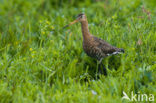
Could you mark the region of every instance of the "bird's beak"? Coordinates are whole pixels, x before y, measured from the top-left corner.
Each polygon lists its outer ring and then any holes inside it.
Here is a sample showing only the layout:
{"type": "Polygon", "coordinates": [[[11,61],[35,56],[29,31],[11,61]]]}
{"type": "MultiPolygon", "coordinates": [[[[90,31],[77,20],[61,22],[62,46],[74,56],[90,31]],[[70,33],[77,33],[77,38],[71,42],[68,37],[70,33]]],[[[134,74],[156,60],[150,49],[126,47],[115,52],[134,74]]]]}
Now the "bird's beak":
{"type": "Polygon", "coordinates": [[[65,28],[69,26],[78,22],[78,19],[75,20],[67,25],[62,28],[65,28]]]}

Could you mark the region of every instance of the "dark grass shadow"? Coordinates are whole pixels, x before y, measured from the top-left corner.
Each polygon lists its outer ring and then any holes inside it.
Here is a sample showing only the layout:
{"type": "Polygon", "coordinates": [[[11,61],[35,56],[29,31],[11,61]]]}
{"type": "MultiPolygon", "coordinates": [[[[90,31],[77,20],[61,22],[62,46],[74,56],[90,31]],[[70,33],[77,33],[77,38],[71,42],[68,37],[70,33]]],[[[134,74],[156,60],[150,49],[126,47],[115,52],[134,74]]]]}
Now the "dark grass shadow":
{"type": "Polygon", "coordinates": [[[104,67],[105,67],[107,71],[108,71],[109,68],[109,70],[114,70],[115,68],[116,72],[121,65],[121,56],[119,55],[117,56],[112,56],[105,58],[104,59],[102,63],[104,64],[102,65],[98,65],[97,63],[97,60],[89,57],[87,57],[87,60],[84,64],[84,71],[85,71],[87,67],[87,71],[88,75],[90,75],[88,79],[88,77],[84,78],[84,81],[92,80],[96,80],[100,79],[100,76],[104,76],[106,77],[110,74],[107,72],[107,75],[105,75],[103,71],[101,72],[98,71],[98,67],[101,67],[100,68],[102,71],[104,67]],[[107,69],[106,67],[107,64],[108,66],[108,67],[107,69]],[[97,64],[98,66],[97,68],[97,64]]]}
{"type": "Polygon", "coordinates": [[[121,56],[119,55],[116,56],[114,55],[112,56],[111,56],[107,59],[108,61],[108,69],[112,70],[113,69],[118,70],[118,69],[121,65],[121,56]]]}

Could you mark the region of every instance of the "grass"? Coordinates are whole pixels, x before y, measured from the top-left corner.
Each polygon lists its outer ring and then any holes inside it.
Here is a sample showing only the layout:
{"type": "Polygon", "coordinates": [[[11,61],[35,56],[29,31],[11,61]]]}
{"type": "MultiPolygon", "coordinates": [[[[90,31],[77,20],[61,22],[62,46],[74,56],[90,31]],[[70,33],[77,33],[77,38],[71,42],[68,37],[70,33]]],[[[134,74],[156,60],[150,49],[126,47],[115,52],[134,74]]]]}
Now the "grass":
{"type": "Polygon", "coordinates": [[[37,0],[33,1],[21,0],[1,0],[0,3],[0,68],[0,103],[14,102],[16,103],[27,102],[39,102],[43,103],[60,102],[66,103],[70,102],[89,103],[118,103],[122,102],[126,103],[130,101],[126,100],[122,101],[123,91],[124,91],[130,96],[132,91],[137,94],[139,92],[142,94],[153,94],[156,96],[156,49],[156,28],[155,1],[153,0],[148,1],[144,0],[137,0],[103,1],[91,3],[91,1],[83,3],[79,2],[71,4],[65,3],[62,7],[53,6],[49,1],[37,0]],[[87,56],[82,49],[82,37],[80,24],[76,24],[65,29],[61,28],[76,18],[74,17],[83,11],[87,16],[91,33],[96,36],[103,39],[113,45],[125,49],[125,54],[116,56],[112,56],[104,59],[103,63],[106,65],[108,72],[108,76],[101,75],[99,80],[94,79],[95,76],[96,64],[95,60],[87,56]]]}

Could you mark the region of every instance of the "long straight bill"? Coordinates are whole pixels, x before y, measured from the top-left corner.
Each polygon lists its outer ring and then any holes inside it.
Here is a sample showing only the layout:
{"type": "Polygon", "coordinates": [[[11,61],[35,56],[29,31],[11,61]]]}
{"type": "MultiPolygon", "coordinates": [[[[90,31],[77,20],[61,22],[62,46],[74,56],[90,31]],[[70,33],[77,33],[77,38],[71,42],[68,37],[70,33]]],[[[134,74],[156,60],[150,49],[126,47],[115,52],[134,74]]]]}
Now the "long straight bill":
{"type": "Polygon", "coordinates": [[[63,27],[63,29],[71,25],[76,23],[77,21],[78,23],[78,20],[74,20],[74,21],[67,25],[63,27]]]}

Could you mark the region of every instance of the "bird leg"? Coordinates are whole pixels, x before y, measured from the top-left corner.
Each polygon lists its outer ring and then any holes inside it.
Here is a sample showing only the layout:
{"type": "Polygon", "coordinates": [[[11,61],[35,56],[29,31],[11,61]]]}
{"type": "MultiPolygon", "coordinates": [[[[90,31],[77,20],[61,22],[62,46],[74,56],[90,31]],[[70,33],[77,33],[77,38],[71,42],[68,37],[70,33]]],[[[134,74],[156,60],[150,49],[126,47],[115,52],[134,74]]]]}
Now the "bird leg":
{"type": "Polygon", "coordinates": [[[100,65],[103,59],[102,57],[98,62],[100,65]]]}
{"type": "Polygon", "coordinates": [[[98,73],[102,74],[101,68],[101,64],[102,63],[98,64],[98,73]]]}
{"type": "Polygon", "coordinates": [[[107,75],[107,70],[104,65],[105,64],[101,63],[103,68],[103,72],[106,77],[107,75]]]}
{"type": "Polygon", "coordinates": [[[102,59],[104,58],[100,59],[100,61],[98,61],[98,71],[100,74],[104,74],[106,76],[107,75],[107,71],[103,63],[102,64],[102,59]],[[102,70],[101,68],[102,65],[102,70]]]}

